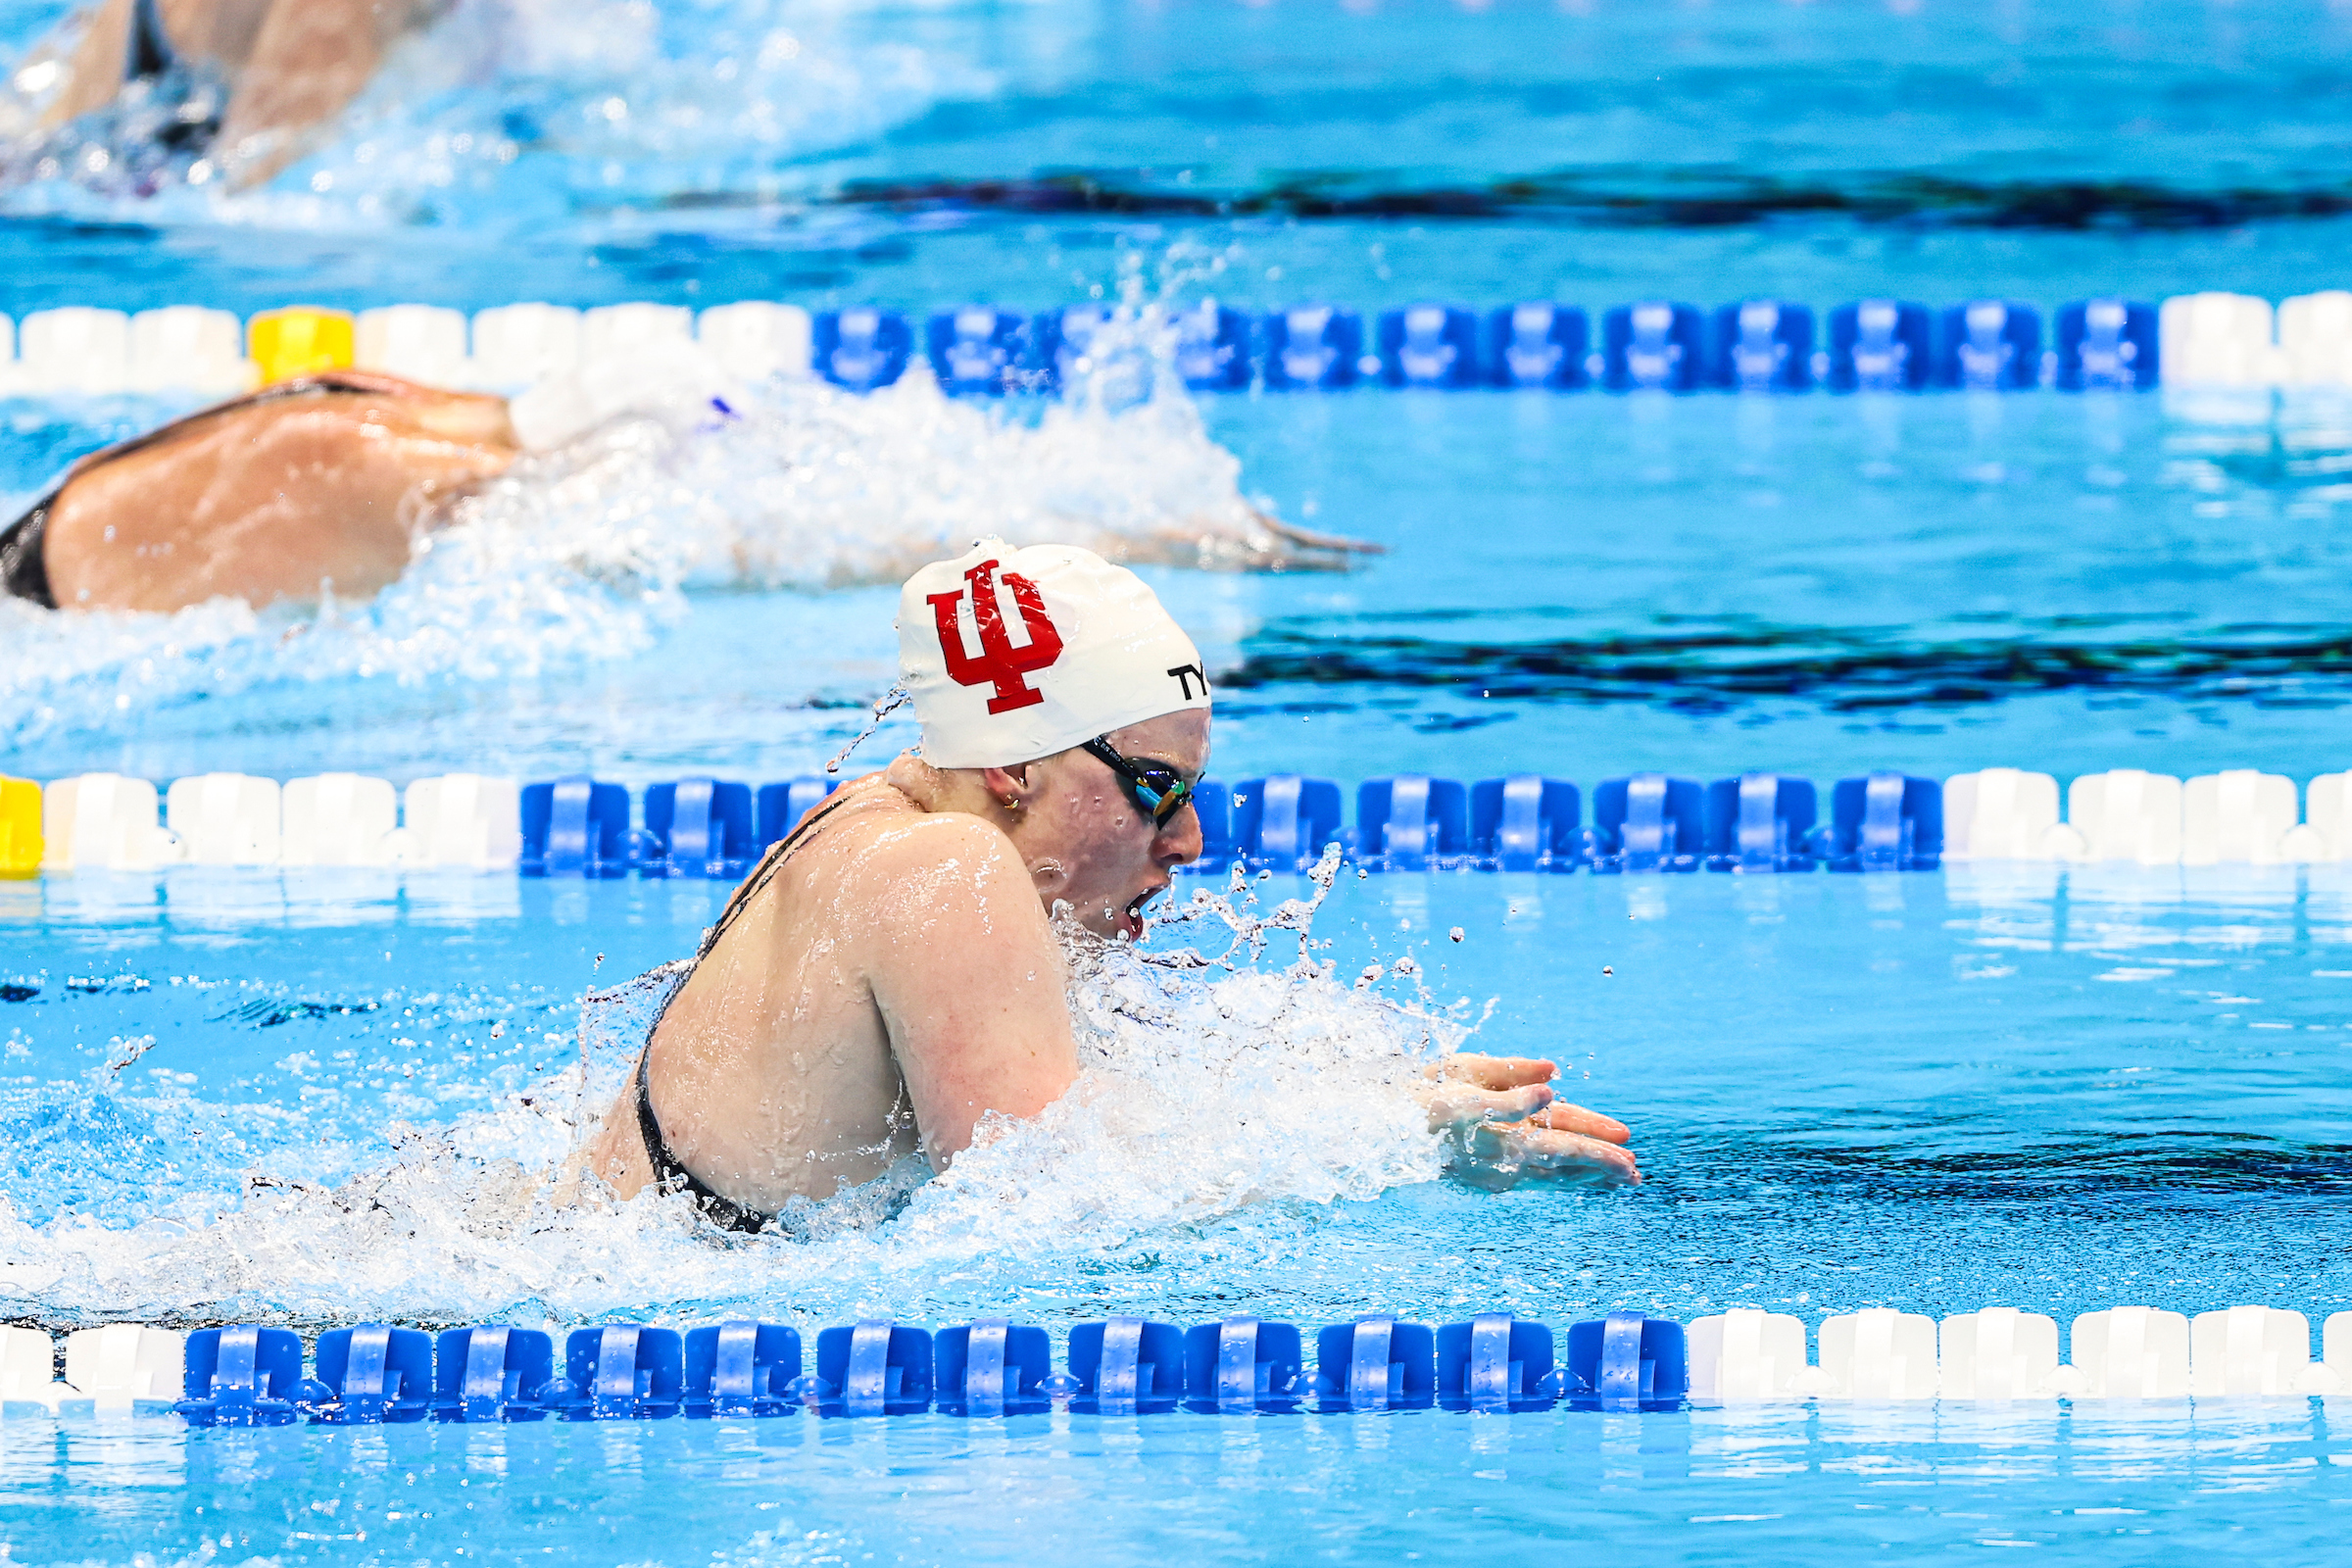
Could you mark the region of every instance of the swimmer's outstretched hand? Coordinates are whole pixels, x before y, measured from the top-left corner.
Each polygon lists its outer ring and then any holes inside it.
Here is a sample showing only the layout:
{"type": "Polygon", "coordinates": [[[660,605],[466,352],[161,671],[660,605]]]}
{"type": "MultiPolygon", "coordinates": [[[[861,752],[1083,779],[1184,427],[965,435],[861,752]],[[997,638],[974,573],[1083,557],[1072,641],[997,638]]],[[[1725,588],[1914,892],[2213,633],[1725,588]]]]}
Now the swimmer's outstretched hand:
{"type": "Polygon", "coordinates": [[[1425,1069],[1428,1084],[1422,1092],[1432,1131],[1446,1134],[1452,1149],[1451,1167],[1463,1180],[1495,1192],[1531,1180],[1583,1184],[1638,1184],[1642,1179],[1630,1144],[1630,1129],[1613,1118],[1557,1100],[1548,1085],[1558,1070],[1549,1060],[1462,1054],[1425,1069]]]}

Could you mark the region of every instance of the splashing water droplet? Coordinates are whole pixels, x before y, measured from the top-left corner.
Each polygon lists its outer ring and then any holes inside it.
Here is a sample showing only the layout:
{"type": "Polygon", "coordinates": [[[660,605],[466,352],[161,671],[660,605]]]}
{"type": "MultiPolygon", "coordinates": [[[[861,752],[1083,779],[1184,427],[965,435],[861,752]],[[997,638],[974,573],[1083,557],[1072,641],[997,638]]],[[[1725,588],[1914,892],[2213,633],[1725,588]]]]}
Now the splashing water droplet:
{"type": "MultiPolygon", "coordinates": [[[[784,1302],[805,1318],[858,1317],[879,1300],[910,1300],[950,1277],[958,1291],[1012,1295],[1137,1240],[1169,1255],[1225,1247],[1213,1223],[1248,1209],[1246,1224],[1278,1223],[1287,1206],[1361,1199],[1442,1174],[1446,1151],[1416,1094],[1426,1062],[1465,1041],[1474,1023],[1421,992],[1409,956],[1389,965],[1407,994],[1357,988],[1312,950],[1312,922],[1341,867],[1336,847],[1313,868],[1310,895],[1262,909],[1253,899],[1205,891],[1153,928],[1222,933],[1225,951],[1211,957],[1154,941],[1073,946],[1069,997],[1082,1075],[1067,1095],[1033,1119],[989,1118],[944,1176],[908,1158],[873,1182],[788,1206],[774,1235],[719,1241],[683,1196],[646,1193],[626,1203],[580,1197],[572,1157],[616,1097],[686,962],[669,963],[581,1000],[577,1060],[444,1126],[391,1128],[385,1141],[321,1156],[308,1143],[222,1161],[201,1217],[174,1211],[121,1228],[95,1228],[71,1212],[35,1223],[0,1198],[0,1250],[52,1315],[143,1313],[205,1321],[488,1321],[518,1311],[568,1323],[651,1309],[758,1316],[784,1302]],[[1258,958],[1283,938],[1299,943],[1295,963],[1261,968],[1258,958]]],[[[203,1150],[220,1109],[193,1101],[138,1102],[111,1082],[82,1091],[109,1127],[129,1116],[141,1141],[203,1150]]]]}
{"type": "Polygon", "coordinates": [[[880,729],[888,714],[910,701],[910,694],[902,683],[894,686],[873,705],[870,720],[863,729],[825,763],[824,772],[829,775],[838,773],[843,762],[861,745],[880,729]]]}

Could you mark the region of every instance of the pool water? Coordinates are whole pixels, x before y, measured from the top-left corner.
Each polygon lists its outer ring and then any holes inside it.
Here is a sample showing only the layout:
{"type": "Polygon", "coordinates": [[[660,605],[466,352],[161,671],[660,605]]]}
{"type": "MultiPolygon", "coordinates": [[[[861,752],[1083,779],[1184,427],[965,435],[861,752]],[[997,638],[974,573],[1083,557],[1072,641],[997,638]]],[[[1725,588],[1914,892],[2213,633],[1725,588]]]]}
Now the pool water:
{"type": "MultiPolygon", "coordinates": [[[[1571,1096],[1631,1114],[1649,1181],[1630,1194],[1479,1193],[1424,1182],[1326,1202],[1351,1151],[1319,1147],[1245,1080],[1189,1107],[1229,1165],[1293,1191],[1156,1222],[1137,1186],[1030,1199],[966,1188],[876,1234],[717,1248],[675,1214],[565,1230],[505,1212],[497,1162],[549,1138],[516,1099],[551,1095],[567,1119],[582,990],[683,949],[717,896],[693,884],[509,885],[506,908],[453,906],[461,891],[305,888],[292,875],[172,888],[143,909],[54,904],[25,947],[41,994],[10,1009],[11,1286],[43,1320],[297,1321],[770,1317],[813,1329],[875,1311],[940,1324],[997,1312],[1054,1327],[1124,1310],[1192,1322],[1241,1308],[1312,1326],[1375,1306],[1441,1322],[1492,1307],[1561,1323],[1626,1305],[1684,1319],[1744,1303],[1805,1316],[1881,1304],[1937,1315],[2001,1301],[2059,1316],[2138,1300],[2193,1312],[2258,1299],[2325,1313],[2352,1296],[2341,1227],[2352,1010],[2352,884],[2118,878],[1387,877],[1344,882],[1315,925],[1340,975],[1417,951],[1436,1000],[1495,1001],[1482,1047],[1557,1055],[1571,1096]]],[[[12,1544],[26,1560],[114,1558],[172,1542],[287,1561],[588,1554],[600,1560],[1012,1559],[1023,1553],[1446,1559],[1530,1537],[1679,1559],[1825,1560],[1857,1547],[1910,1551],[1997,1540],[2078,1550],[2132,1532],[2316,1550],[2348,1499],[2341,1400],[2052,1407],[1805,1405],[1650,1415],[910,1419],[186,1433],[170,1421],[15,1420],[0,1429],[12,1544]]]]}
{"type": "MultiPolygon", "coordinates": [[[[723,886],[194,870],[0,883],[0,1315],[59,1332],[92,1323],[780,1321],[1155,1318],[1528,1315],[1978,1309],[2352,1307],[2352,886],[2337,871],[1984,869],[1865,877],[1342,876],[1311,935],[1195,977],[1114,963],[1079,995],[1105,1096],[981,1152],[882,1219],[870,1194],[783,1238],[718,1243],[670,1204],[563,1211],[536,1189],[612,1094],[643,1020],[627,978],[691,951],[723,886]],[[1450,1044],[1558,1058],[1568,1095],[1632,1122],[1647,1182],[1626,1193],[1462,1189],[1396,1113],[1396,1064],[1450,1044]]],[[[1230,517],[1247,503],[1390,550],[1347,576],[1149,572],[1218,672],[1216,773],[1681,773],[2262,768],[2302,778],[2346,767],[2346,412],[2307,403],[2218,424],[2164,397],[1183,396],[981,410],[910,383],[865,399],[774,388],[736,429],[684,445],[624,429],[567,490],[526,475],[377,601],[313,610],[67,618],[0,602],[0,773],[315,773],[788,777],[846,745],[892,675],[892,588],[831,585],[887,550],[1230,517]]],[[[99,178],[39,178],[0,190],[1,307],[622,301],[1052,305],[1213,294],[1240,303],[1792,298],[2290,294],[2342,284],[2349,12],[2310,3],[1505,5],[579,5],[461,7],[472,75],[402,78],[344,134],[262,193],[124,195],[99,178]]],[[[189,1432],[174,1421],[0,1420],[0,1545],[26,1562],[1464,1560],[1538,1547],[1784,1565],[2031,1545],[2073,1561],[2168,1549],[2322,1559],[2352,1503],[2344,1399],[1992,1408],[1811,1404],[1683,1414],[719,1422],[189,1432]]],[[[28,501],[65,461],[177,411],[129,398],[0,404],[0,495],[28,501]]],[[[1228,945],[1214,915],[1158,931],[1154,950],[1228,945]]],[[[12,48],[63,8],[0,9],[12,48]]],[[[894,720],[858,755],[877,762],[912,734],[894,720]]],[[[1277,878],[1240,922],[1307,888],[1277,878]]]]}

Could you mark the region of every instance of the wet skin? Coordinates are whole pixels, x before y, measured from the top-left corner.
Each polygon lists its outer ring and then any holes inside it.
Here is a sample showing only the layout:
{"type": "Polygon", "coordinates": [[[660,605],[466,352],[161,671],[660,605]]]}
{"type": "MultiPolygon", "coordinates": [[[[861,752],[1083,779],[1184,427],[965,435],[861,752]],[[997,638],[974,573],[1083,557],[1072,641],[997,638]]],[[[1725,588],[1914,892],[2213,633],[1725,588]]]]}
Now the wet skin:
{"type": "MultiPolygon", "coordinates": [[[[919,1149],[939,1170],[970,1145],[984,1113],[1033,1117],[1078,1078],[1064,954],[1049,914],[1055,905],[1094,937],[1132,940],[1142,933],[1142,909],[1201,848],[1198,817],[1188,808],[1158,829],[1135,808],[1106,764],[1076,749],[1017,767],[939,770],[909,755],[848,787],[676,995],[648,1047],[652,1103],[664,1137],[683,1165],[728,1200],[766,1212],[795,1197],[824,1199],[919,1149]]],[[[1553,1102],[1549,1061],[1455,1056],[1425,1087],[1432,1122],[1494,1187],[1531,1176],[1639,1180],[1621,1124],[1553,1102]]],[[[1198,778],[1208,758],[1208,714],[1191,710],[1111,732],[1116,751],[1198,778]]],[[[625,1199],[652,1180],[630,1084],[586,1151],[588,1167],[625,1199]]]]}
{"type": "MultiPolygon", "coordinates": [[[[169,47],[185,63],[218,76],[228,88],[226,111],[208,156],[233,189],[263,182],[317,146],[401,42],[422,31],[450,8],[447,0],[160,0],[161,21],[169,47]]],[[[54,83],[34,116],[35,128],[48,129],[112,103],[123,84],[132,29],[133,0],[103,0],[73,12],[9,73],[19,79],[37,67],[36,77],[54,83]]]]}
{"type": "MultiPolygon", "coordinates": [[[[443,391],[376,372],[339,371],[360,390],[316,390],[267,401],[237,400],[84,459],[70,471],[53,508],[43,548],[51,589],[61,609],[170,612],[223,596],[255,604],[368,598],[403,574],[421,537],[451,520],[449,503],[506,471],[521,454],[504,398],[443,391]]],[[[1298,532],[1253,513],[1244,523],[1203,519],[1145,535],[1066,530],[1112,561],[1249,570],[1339,569],[1368,547],[1298,532]]],[[[897,581],[928,561],[936,544],[910,541],[904,560],[879,555],[858,580],[897,581]]]]}
{"type": "Polygon", "coordinates": [[[53,506],[42,550],[52,592],[62,609],[171,611],[225,596],[264,606],[281,598],[309,602],[328,591],[348,599],[370,596],[405,571],[419,538],[446,519],[446,502],[505,470],[518,454],[503,399],[439,391],[386,376],[364,376],[368,390],[313,392],[267,402],[238,402],[184,419],[142,441],[91,455],[72,469],[53,506]]]}

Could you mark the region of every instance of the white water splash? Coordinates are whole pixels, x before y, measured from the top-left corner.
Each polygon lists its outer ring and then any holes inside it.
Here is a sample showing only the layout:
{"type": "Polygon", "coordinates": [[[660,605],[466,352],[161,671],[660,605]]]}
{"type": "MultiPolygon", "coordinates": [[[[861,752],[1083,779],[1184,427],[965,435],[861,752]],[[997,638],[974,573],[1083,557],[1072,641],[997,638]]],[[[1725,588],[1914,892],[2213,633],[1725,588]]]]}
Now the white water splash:
{"type": "Polygon", "coordinates": [[[716,207],[775,200],[780,166],[865,141],[950,98],[986,97],[998,88],[997,75],[955,54],[907,42],[858,6],[792,0],[713,0],[665,12],[645,0],[463,0],[429,30],[393,52],[367,92],[318,136],[318,149],[266,185],[232,194],[202,148],[174,154],[151,146],[154,115],[105,114],[42,135],[30,128],[39,102],[1,84],[0,211],[102,220],[127,215],[164,226],[215,223],[333,231],[425,222],[501,230],[610,204],[687,197],[716,207]]]}
{"type": "Polygon", "coordinates": [[[659,975],[592,997],[583,1018],[581,1066],[490,1111],[434,1131],[393,1127],[393,1160],[333,1188],[254,1174],[209,1217],[182,1212],[115,1230],[79,1214],[33,1226],[0,1203],[0,1311],[61,1325],[121,1318],[202,1323],[255,1317],[302,1322],[581,1319],[735,1306],[775,1313],[861,1312],[943,1289],[1006,1289],[1154,1237],[1176,1246],[1187,1232],[1266,1204],[1325,1204],[1438,1176],[1441,1148],[1412,1090],[1426,1059],[1461,1044],[1463,1025],[1425,1000],[1350,989],[1312,957],[1315,897],[1257,916],[1246,903],[1200,894],[1187,917],[1232,928],[1236,951],[1215,959],[1116,948],[1081,958],[1071,993],[1084,1071],[1074,1090],[1034,1120],[996,1120],[944,1176],[926,1182],[905,1169],[786,1217],[796,1236],[725,1237],[696,1219],[683,1196],[564,1205],[547,1185],[624,1078],[667,986],[659,975]],[[1277,972],[1252,960],[1272,936],[1295,935],[1299,960],[1277,972]]]}
{"type": "Polygon", "coordinates": [[[656,419],[622,420],[557,454],[525,461],[461,509],[399,581],[368,602],[259,611],[223,600],[170,614],[54,612],[0,599],[0,750],[55,733],[115,729],[172,701],[230,694],[273,682],[499,680],[634,655],[690,610],[683,588],[740,586],[809,589],[890,580],[993,532],[1019,543],[1065,540],[1151,556],[1189,552],[1198,564],[1218,564],[1267,543],[1260,518],[1241,493],[1238,460],[1208,437],[1196,406],[1162,376],[1150,397],[1116,408],[1089,394],[1048,408],[1035,422],[943,396],[926,376],[860,398],[814,383],[769,382],[723,427],[680,436],[656,419]]]}

